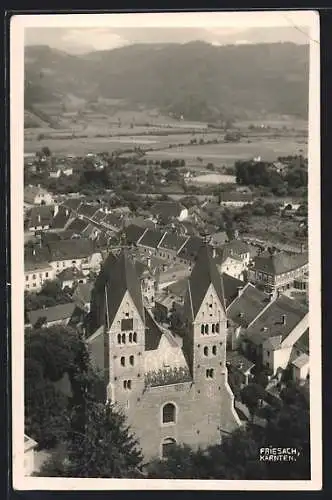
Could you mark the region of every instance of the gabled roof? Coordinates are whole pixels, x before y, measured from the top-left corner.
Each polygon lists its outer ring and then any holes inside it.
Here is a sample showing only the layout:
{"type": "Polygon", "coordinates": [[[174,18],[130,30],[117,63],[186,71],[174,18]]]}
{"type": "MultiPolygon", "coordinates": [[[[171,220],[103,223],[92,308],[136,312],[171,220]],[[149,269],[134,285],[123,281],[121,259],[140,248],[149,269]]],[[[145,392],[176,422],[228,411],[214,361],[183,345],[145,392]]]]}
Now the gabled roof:
{"type": "Polygon", "coordinates": [[[160,201],[156,203],[151,207],[151,213],[165,217],[171,218],[172,217],[176,217],[180,216],[181,212],[185,207],[178,202],[174,201],[160,201]]]}
{"type": "Polygon", "coordinates": [[[52,230],[53,229],[61,229],[65,228],[65,227],[68,222],[70,218],[70,213],[65,211],[67,210],[60,206],[58,212],[53,219],[51,223],[52,230]]]}
{"type": "Polygon", "coordinates": [[[63,260],[68,260],[72,259],[85,258],[91,256],[94,252],[93,244],[90,239],[83,238],[79,238],[81,239],[63,240],[53,242],[49,242],[48,246],[50,253],[50,261],[63,260]]]}
{"type": "Polygon", "coordinates": [[[51,322],[65,320],[71,318],[75,309],[76,309],[76,304],[73,302],[69,302],[71,303],[62,304],[42,309],[31,311],[27,314],[31,325],[34,326],[39,318],[45,318],[49,324],[51,322]]]}
{"type": "Polygon", "coordinates": [[[119,215],[113,214],[107,214],[103,220],[102,222],[103,224],[108,225],[117,229],[121,229],[123,227],[123,223],[122,219],[119,215]]]}
{"type": "Polygon", "coordinates": [[[200,238],[195,236],[190,236],[190,237],[178,254],[179,257],[184,259],[195,260],[200,249],[204,241],[200,238]]]}
{"type": "Polygon", "coordinates": [[[299,268],[303,266],[308,263],[308,253],[302,253],[290,255],[283,252],[277,253],[272,255],[268,252],[265,252],[254,258],[254,267],[256,271],[264,272],[268,274],[275,275],[279,275],[299,268]]]}
{"type": "Polygon", "coordinates": [[[159,248],[163,249],[172,250],[178,252],[184,244],[187,241],[188,237],[179,236],[175,233],[166,232],[165,236],[162,240],[160,246],[159,244],[159,248]]]}
{"type": "Polygon", "coordinates": [[[240,296],[234,299],[234,301],[227,307],[227,317],[231,319],[235,323],[244,327],[247,327],[269,303],[270,299],[269,295],[259,290],[249,283],[243,289],[240,296]]]}
{"type": "Polygon", "coordinates": [[[231,351],[227,350],[226,357],[226,361],[233,369],[237,369],[239,371],[244,374],[247,374],[255,365],[252,361],[248,360],[245,356],[237,351],[231,351]]]}
{"type": "Polygon", "coordinates": [[[105,212],[101,211],[103,210],[98,210],[93,216],[92,220],[95,222],[99,222],[103,220],[106,216],[105,212]]]}
{"type": "Polygon", "coordinates": [[[139,240],[146,230],[146,228],[141,227],[134,224],[130,224],[125,230],[127,244],[136,244],[138,240],[139,240]]]}
{"type": "Polygon", "coordinates": [[[283,342],[298,324],[308,313],[308,308],[298,302],[283,295],[282,295],[270,303],[270,304],[264,311],[249,327],[246,332],[246,337],[255,343],[261,343],[269,338],[281,336],[281,342],[283,342]],[[283,323],[283,315],[285,318],[285,323],[283,323]]]}
{"type": "Polygon", "coordinates": [[[160,231],[148,229],[146,232],[139,241],[139,245],[156,249],[164,235],[164,233],[160,231]]]}
{"type": "Polygon", "coordinates": [[[98,207],[94,205],[90,204],[82,204],[79,206],[78,213],[81,215],[88,218],[92,218],[97,211],[98,211],[98,207]]]}
{"type": "Polygon", "coordinates": [[[307,328],[305,332],[303,334],[297,341],[294,345],[295,348],[303,352],[304,353],[309,355],[309,328],[307,328]]]}
{"type": "Polygon", "coordinates": [[[117,257],[110,253],[103,265],[95,284],[95,290],[103,297],[107,300],[108,315],[108,319],[110,326],[113,321],[125,294],[128,291],[143,321],[144,321],[144,314],[141,287],[139,279],[137,276],[135,266],[126,249],[122,251],[117,257]]]}
{"type": "Polygon", "coordinates": [[[91,300],[91,293],[93,288],[93,284],[90,282],[86,282],[88,283],[79,283],[76,288],[73,294],[72,298],[75,303],[85,304],[90,302],[91,300]]]}
{"type": "Polygon", "coordinates": [[[85,278],[84,274],[78,268],[74,267],[72,268],[67,268],[65,269],[57,275],[57,277],[60,281],[64,281],[77,280],[85,278]]]}
{"type": "Polygon", "coordinates": [[[42,225],[44,226],[46,225],[50,225],[52,221],[54,212],[54,206],[43,205],[41,206],[32,207],[29,216],[29,227],[34,227],[42,225]]]}
{"type": "Polygon", "coordinates": [[[209,246],[204,244],[198,252],[197,260],[188,281],[189,285],[186,300],[190,302],[193,316],[195,319],[210,285],[212,284],[217,294],[223,308],[225,308],[225,300],[222,279],[218,271],[212,256],[212,250],[209,246]]]}
{"type": "Polygon", "coordinates": [[[77,218],[75,218],[69,225],[67,229],[70,231],[73,231],[74,233],[81,234],[87,227],[89,223],[87,221],[77,218]]]}
{"type": "Polygon", "coordinates": [[[67,198],[63,203],[64,206],[74,211],[76,211],[81,204],[82,203],[82,199],[80,198],[67,198]]]}
{"type": "Polygon", "coordinates": [[[233,277],[223,272],[222,277],[224,290],[224,294],[226,302],[226,306],[227,308],[236,297],[237,297],[239,288],[243,288],[245,286],[244,282],[233,277]]]}

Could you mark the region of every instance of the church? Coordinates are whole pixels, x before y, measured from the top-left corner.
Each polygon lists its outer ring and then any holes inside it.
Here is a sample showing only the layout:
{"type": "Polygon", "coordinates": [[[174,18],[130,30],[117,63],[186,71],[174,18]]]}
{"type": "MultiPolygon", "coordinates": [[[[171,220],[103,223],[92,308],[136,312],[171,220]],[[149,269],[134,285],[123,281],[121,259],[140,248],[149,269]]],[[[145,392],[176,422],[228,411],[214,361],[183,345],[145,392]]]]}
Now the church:
{"type": "Polygon", "coordinates": [[[220,443],[223,436],[240,426],[240,421],[234,408],[234,397],[227,381],[226,352],[227,324],[224,291],[222,279],[213,260],[211,250],[205,243],[201,248],[188,281],[182,314],[180,331],[173,332],[168,325],[156,323],[151,310],[145,307],[143,300],[141,286],[134,264],[127,250],[123,249],[118,256],[109,254],[96,281],[91,300],[91,314],[92,332],[87,339],[92,362],[104,377],[107,390],[107,398],[121,407],[126,415],[128,424],[139,440],[145,460],[164,457],[174,444],[186,444],[197,449],[220,443]]]}

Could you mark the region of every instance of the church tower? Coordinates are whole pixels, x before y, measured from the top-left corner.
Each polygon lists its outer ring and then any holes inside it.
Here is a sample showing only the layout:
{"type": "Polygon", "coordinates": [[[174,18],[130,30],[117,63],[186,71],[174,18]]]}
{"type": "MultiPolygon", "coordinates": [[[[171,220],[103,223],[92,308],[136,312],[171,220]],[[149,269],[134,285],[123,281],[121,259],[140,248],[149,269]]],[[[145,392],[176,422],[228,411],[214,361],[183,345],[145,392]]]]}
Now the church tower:
{"type": "Polygon", "coordinates": [[[226,311],[222,279],[213,260],[212,250],[208,245],[204,244],[199,251],[195,265],[188,282],[188,287],[184,307],[186,330],[184,341],[184,351],[186,355],[196,389],[198,393],[207,393],[212,397],[217,396],[221,386],[227,378],[226,361],[226,350],[227,328],[226,311]]]}
{"type": "Polygon", "coordinates": [[[144,360],[145,338],[145,320],[140,281],[137,276],[134,264],[124,249],[117,258],[112,254],[107,258],[96,283],[93,295],[92,314],[95,327],[104,327],[104,370],[107,388],[107,396],[109,400],[115,401],[126,410],[136,404],[144,389],[144,360]]]}

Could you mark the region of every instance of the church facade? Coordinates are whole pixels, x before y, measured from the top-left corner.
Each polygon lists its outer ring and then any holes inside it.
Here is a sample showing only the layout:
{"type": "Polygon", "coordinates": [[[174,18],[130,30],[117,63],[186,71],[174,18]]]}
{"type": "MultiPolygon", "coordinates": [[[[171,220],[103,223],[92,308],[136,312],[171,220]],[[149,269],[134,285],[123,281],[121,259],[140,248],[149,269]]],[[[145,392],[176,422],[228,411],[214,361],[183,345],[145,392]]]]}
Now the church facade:
{"type": "Polygon", "coordinates": [[[107,389],[107,398],[120,406],[126,414],[128,423],[139,440],[146,460],[167,455],[169,448],[175,444],[186,444],[196,448],[220,443],[222,436],[239,427],[240,421],[234,408],[234,398],[227,381],[226,352],[227,321],[222,279],[213,261],[210,249],[206,246],[202,246],[190,277],[183,309],[182,330],[178,335],[156,322],[151,311],[144,307],[140,282],[136,274],[134,264],[125,250],[117,258],[111,254],[106,260],[93,290],[91,309],[93,332],[87,339],[92,360],[97,368],[102,371],[107,389]]]}

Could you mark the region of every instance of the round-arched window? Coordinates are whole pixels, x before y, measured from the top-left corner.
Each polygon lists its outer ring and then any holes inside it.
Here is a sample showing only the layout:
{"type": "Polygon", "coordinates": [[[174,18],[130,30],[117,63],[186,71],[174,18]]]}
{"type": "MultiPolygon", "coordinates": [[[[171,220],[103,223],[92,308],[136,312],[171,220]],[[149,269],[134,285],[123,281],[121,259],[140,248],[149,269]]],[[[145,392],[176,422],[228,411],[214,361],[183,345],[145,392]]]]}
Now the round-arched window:
{"type": "Polygon", "coordinates": [[[162,423],[164,424],[171,423],[175,423],[176,419],[176,408],[174,404],[172,403],[168,403],[164,405],[162,411],[162,423]]]}
{"type": "Polygon", "coordinates": [[[170,453],[172,449],[176,446],[176,440],[173,438],[165,438],[162,443],[162,458],[166,458],[170,453]]]}

